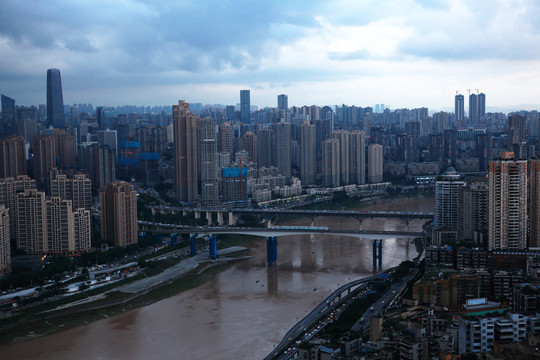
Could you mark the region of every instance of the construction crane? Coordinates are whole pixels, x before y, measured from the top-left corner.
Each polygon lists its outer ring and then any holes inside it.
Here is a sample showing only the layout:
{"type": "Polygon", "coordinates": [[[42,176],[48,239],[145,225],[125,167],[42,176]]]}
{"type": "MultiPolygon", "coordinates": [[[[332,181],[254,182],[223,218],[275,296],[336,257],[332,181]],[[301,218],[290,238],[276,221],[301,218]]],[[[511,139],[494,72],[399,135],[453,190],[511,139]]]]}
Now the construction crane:
{"type": "Polygon", "coordinates": [[[478,95],[479,93],[479,89],[475,89],[477,93],[478,95]]]}
{"type": "Polygon", "coordinates": [[[466,89],[466,90],[470,96],[471,89],[466,89]]]}

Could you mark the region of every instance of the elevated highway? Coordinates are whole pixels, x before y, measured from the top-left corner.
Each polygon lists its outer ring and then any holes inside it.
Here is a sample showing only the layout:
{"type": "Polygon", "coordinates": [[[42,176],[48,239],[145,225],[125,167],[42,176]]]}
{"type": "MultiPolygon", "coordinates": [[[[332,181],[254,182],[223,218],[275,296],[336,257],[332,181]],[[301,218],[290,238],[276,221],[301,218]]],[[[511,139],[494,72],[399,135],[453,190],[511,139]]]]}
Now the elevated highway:
{"type": "Polygon", "coordinates": [[[350,296],[356,295],[367,283],[380,275],[377,275],[353,281],[340,287],[325,299],[307,315],[290,329],[285,335],[281,341],[264,360],[268,360],[273,359],[283,351],[286,349],[289,344],[313,325],[326,314],[327,314],[337,305],[350,296]],[[347,296],[342,298],[343,293],[347,296]]]}

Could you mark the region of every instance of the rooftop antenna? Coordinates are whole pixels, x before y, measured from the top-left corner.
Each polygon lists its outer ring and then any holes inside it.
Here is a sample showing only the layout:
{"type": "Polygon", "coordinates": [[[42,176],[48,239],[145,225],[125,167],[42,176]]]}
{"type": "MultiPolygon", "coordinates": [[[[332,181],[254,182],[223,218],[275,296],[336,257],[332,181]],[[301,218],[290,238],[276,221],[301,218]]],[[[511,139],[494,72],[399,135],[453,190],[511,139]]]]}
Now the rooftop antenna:
{"type": "Polygon", "coordinates": [[[469,97],[470,95],[471,89],[466,89],[467,93],[468,91],[469,97]]]}
{"type": "Polygon", "coordinates": [[[456,95],[458,95],[460,90],[456,90],[456,95]]]}
{"type": "Polygon", "coordinates": [[[478,95],[479,93],[479,89],[475,89],[477,93],[478,95]]]}

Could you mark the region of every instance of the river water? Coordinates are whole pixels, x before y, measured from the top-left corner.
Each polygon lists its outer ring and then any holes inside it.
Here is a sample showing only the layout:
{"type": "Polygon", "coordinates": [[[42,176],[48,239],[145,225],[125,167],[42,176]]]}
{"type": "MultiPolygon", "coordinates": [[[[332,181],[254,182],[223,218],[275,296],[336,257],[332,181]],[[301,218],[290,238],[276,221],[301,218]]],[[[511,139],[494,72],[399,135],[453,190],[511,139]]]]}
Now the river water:
{"type": "MultiPolygon", "coordinates": [[[[1,359],[217,359],[259,359],[267,355],[283,336],[285,332],[332,291],[348,281],[373,274],[371,241],[348,237],[317,234],[313,235],[291,236],[278,239],[278,265],[266,267],[266,245],[263,239],[250,243],[252,258],[236,264],[199,287],[158,302],[114,317],[97,321],[85,326],[67,330],[56,334],[2,347],[0,351],[1,359]]],[[[383,256],[383,268],[394,266],[417,255],[414,245],[403,239],[389,239],[384,241],[383,256]]],[[[414,211],[433,211],[433,198],[383,201],[370,205],[362,210],[414,211]]],[[[365,220],[361,229],[384,230],[405,230],[403,221],[392,219],[365,220]]],[[[316,220],[314,225],[345,229],[359,229],[356,219],[340,218],[322,218],[316,220]]],[[[308,219],[297,219],[286,224],[310,225],[308,219]]],[[[411,231],[421,230],[421,223],[415,220],[410,226],[411,231]]]]}

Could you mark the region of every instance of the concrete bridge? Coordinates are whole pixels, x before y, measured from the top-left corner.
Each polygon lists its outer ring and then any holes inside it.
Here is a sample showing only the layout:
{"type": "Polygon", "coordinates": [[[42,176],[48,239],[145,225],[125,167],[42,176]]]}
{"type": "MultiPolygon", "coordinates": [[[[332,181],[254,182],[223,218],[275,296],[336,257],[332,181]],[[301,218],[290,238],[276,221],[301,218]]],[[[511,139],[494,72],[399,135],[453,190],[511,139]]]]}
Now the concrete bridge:
{"type": "Polygon", "coordinates": [[[195,227],[171,224],[162,224],[143,221],[139,221],[139,230],[144,232],[164,235],[177,234],[197,234],[201,233],[208,234],[232,234],[251,235],[263,237],[273,236],[274,237],[282,237],[307,234],[323,234],[344,236],[368,239],[410,238],[426,236],[423,232],[401,231],[354,230],[326,229],[322,230],[314,228],[300,226],[287,228],[283,227],[265,228],[233,227],[195,227]]]}
{"type": "Polygon", "coordinates": [[[382,266],[382,249],[383,239],[396,238],[404,238],[408,239],[425,236],[424,232],[398,231],[351,230],[335,230],[324,227],[304,227],[300,226],[264,228],[222,227],[194,227],[172,224],[167,224],[144,221],[139,221],[139,230],[144,232],[164,235],[183,234],[190,234],[190,247],[192,256],[196,254],[196,238],[198,234],[209,234],[208,238],[210,253],[210,257],[215,259],[217,251],[217,234],[237,234],[257,236],[266,238],[267,248],[267,261],[270,266],[277,262],[277,238],[296,235],[311,234],[320,234],[344,236],[361,238],[373,241],[373,267],[382,266]]]}
{"type": "Polygon", "coordinates": [[[224,225],[224,214],[227,214],[229,227],[237,225],[237,217],[243,215],[251,215],[261,217],[267,220],[270,224],[278,218],[290,216],[297,217],[305,217],[309,219],[313,225],[315,219],[321,217],[343,217],[356,218],[360,226],[364,220],[371,218],[387,218],[400,219],[408,226],[411,221],[416,220],[421,220],[430,221],[434,219],[434,213],[430,212],[407,212],[385,211],[360,211],[338,210],[311,210],[267,209],[244,209],[240,208],[234,209],[213,209],[157,206],[151,208],[152,214],[181,214],[186,217],[192,211],[197,219],[201,218],[202,214],[205,214],[209,226],[214,225],[214,214],[216,214],[217,224],[221,226],[224,225]]]}

